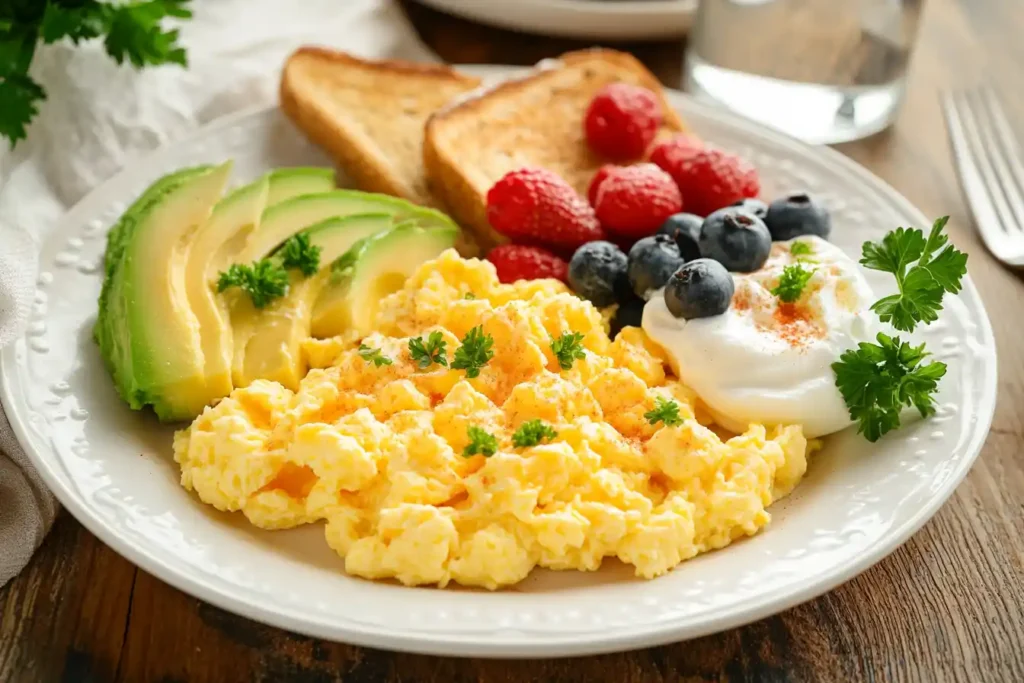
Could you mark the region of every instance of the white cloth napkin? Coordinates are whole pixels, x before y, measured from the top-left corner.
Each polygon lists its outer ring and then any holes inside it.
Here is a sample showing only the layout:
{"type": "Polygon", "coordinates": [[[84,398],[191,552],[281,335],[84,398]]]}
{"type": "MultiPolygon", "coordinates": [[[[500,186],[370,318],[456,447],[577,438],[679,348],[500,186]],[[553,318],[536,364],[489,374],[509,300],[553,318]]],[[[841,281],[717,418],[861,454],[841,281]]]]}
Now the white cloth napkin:
{"type": "MultiPolygon", "coordinates": [[[[0,142],[0,347],[19,335],[31,305],[36,274],[35,258],[44,237],[63,213],[132,157],[168,143],[210,121],[238,109],[276,101],[280,68],[288,54],[303,43],[336,47],[364,57],[433,61],[437,59],[420,41],[401,10],[389,0],[202,0],[192,3],[195,16],[180,29],[189,54],[189,70],[169,66],[141,71],[115,65],[98,44],[49,46],[39,51],[32,72],[48,91],[48,98],[26,141],[11,152],[0,142]]],[[[28,462],[0,408],[0,587],[22,569],[42,540],[56,515],[56,503],[28,462]]]]}

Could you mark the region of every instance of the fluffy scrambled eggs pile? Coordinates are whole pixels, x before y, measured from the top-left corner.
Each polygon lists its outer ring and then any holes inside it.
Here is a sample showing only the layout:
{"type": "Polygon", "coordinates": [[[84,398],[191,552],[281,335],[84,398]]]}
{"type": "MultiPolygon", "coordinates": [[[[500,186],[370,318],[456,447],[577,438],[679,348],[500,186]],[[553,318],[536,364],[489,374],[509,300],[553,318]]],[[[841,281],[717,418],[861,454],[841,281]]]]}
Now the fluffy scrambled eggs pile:
{"type": "Polygon", "coordinates": [[[523,580],[535,566],[595,571],[606,556],[634,565],[637,576],[653,578],[691,557],[755,533],[771,519],[765,508],[797,485],[805,471],[808,445],[799,426],[751,426],[746,433],[724,441],[709,428],[692,392],[666,373],[666,360],[639,328],[626,328],[612,342],[603,313],[553,280],[499,284],[492,265],[448,252],[421,267],[404,288],[380,302],[377,332],[362,340],[309,340],[307,349],[312,367],[296,393],[264,380],[235,391],[176,435],[174,447],[183,485],[220,510],[241,511],[258,528],[278,529],[325,520],[326,542],[342,556],[348,573],[372,579],[394,578],[408,585],[456,583],[493,589],[523,580]],[[451,354],[477,324],[493,338],[495,355],[475,376],[436,364],[423,371],[410,357],[409,338],[440,330],[451,354]],[[567,332],[581,332],[586,355],[564,371],[551,349],[551,340],[567,332]],[[536,418],[551,426],[557,436],[532,447],[514,448],[511,435],[524,422],[536,418]],[[495,435],[499,448],[493,455],[463,455],[471,425],[495,435]],[[657,398],[674,399],[684,420],[678,425],[651,424],[644,414],[655,408],[657,398]],[[357,349],[360,341],[393,361],[390,365],[373,363],[357,349]]]}

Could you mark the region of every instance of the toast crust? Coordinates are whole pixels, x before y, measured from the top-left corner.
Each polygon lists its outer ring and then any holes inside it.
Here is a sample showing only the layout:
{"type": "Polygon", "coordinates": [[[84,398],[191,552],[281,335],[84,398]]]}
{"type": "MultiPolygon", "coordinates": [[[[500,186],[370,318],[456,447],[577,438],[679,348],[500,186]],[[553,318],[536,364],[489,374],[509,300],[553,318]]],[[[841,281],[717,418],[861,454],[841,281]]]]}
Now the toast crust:
{"type": "Polygon", "coordinates": [[[649,88],[660,99],[664,121],[658,133],[658,140],[686,130],[685,124],[667,100],[660,82],[631,54],[598,48],[567,53],[556,60],[545,60],[525,75],[464,95],[432,115],[427,121],[423,156],[428,182],[460,224],[471,228],[484,248],[508,241],[489,226],[486,209],[486,192],[504,173],[526,166],[542,166],[562,176],[584,197],[591,178],[606,160],[589,149],[583,129],[583,118],[591,99],[601,87],[613,82],[625,82],[649,88]]]}
{"type": "Polygon", "coordinates": [[[415,63],[396,60],[365,60],[337,51],[319,47],[302,47],[290,56],[285,65],[280,84],[280,100],[282,109],[312,141],[325,149],[360,189],[402,197],[421,204],[443,209],[443,203],[430,192],[420,159],[424,123],[430,114],[453,97],[479,86],[479,79],[459,73],[444,65],[415,63]]]}

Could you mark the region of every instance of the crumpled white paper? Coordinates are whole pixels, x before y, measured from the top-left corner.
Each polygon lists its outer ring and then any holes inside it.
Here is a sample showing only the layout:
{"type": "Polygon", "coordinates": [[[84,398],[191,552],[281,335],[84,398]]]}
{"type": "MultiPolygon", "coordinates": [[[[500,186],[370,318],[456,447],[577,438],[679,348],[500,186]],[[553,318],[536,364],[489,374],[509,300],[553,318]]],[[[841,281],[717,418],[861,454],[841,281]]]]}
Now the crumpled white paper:
{"type": "MultiPolygon", "coordinates": [[[[36,255],[49,230],[72,205],[136,156],[168,143],[221,116],[245,108],[276,101],[280,69],[287,55],[300,45],[315,44],[338,48],[365,57],[433,61],[437,59],[419,40],[400,8],[389,0],[201,0],[191,3],[195,16],[181,27],[181,38],[189,53],[189,69],[170,66],[137,71],[109,60],[99,43],[41,47],[31,70],[49,95],[25,142],[12,151],[0,150],[0,346],[12,342],[21,330],[31,307],[36,275],[36,255]]],[[[27,461],[0,409],[0,587],[23,568],[48,531],[56,511],[55,502],[27,461]]]]}

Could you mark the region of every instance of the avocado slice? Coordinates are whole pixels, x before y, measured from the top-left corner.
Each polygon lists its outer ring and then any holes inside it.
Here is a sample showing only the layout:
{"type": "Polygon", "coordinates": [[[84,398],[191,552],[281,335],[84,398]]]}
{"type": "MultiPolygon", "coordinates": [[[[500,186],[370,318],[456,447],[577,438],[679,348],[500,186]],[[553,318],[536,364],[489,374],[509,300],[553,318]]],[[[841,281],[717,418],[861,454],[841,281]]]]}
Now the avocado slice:
{"type": "Polygon", "coordinates": [[[233,389],[232,370],[234,346],[229,307],[225,298],[218,295],[215,288],[220,272],[228,268],[252,232],[259,229],[261,215],[268,205],[306,194],[315,194],[334,188],[334,173],[331,169],[298,167],[272,171],[254,182],[232,191],[217,204],[206,224],[198,230],[192,239],[186,270],[186,284],[190,304],[199,324],[209,400],[225,396],[233,389]]]}
{"type": "Polygon", "coordinates": [[[235,331],[234,357],[232,374],[235,386],[245,386],[257,379],[274,380],[294,390],[308,369],[300,344],[310,336],[310,323],[313,307],[323,288],[331,283],[332,263],[348,251],[358,241],[392,228],[393,216],[383,213],[329,218],[301,231],[309,236],[311,244],[320,247],[320,272],[306,279],[297,271],[290,274],[289,294],[264,309],[256,309],[248,299],[238,301],[234,307],[233,324],[235,331]]]}
{"type": "Polygon", "coordinates": [[[336,188],[334,169],[325,168],[304,167],[278,169],[270,172],[267,176],[270,184],[267,202],[267,206],[275,205],[298,196],[328,192],[336,188]]]}
{"type": "Polygon", "coordinates": [[[352,248],[359,241],[394,227],[394,217],[386,213],[368,213],[342,217],[333,217],[311,226],[302,231],[308,235],[312,244],[321,248],[321,272],[325,273],[331,270],[335,262],[352,248]]]}
{"type": "Polygon", "coordinates": [[[256,181],[236,189],[223,198],[214,208],[209,219],[196,233],[191,242],[185,273],[185,281],[189,304],[198,324],[209,399],[227,396],[232,390],[231,372],[233,347],[230,311],[225,299],[217,294],[215,288],[219,272],[226,268],[240,237],[244,239],[250,231],[258,228],[260,218],[265,207],[271,182],[267,175],[256,181]]]}
{"type": "Polygon", "coordinates": [[[98,316],[93,331],[94,337],[101,350],[101,354],[108,363],[108,369],[113,373],[113,368],[108,361],[114,356],[112,331],[116,328],[110,324],[108,310],[111,290],[117,268],[123,255],[127,237],[135,227],[135,218],[147,206],[173,186],[192,176],[208,171],[211,166],[199,166],[180,170],[162,177],[149,186],[124,213],[108,232],[104,261],[104,279],[98,304],[98,316]]]}
{"type": "Polygon", "coordinates": [[[189,419],[201,411],[207,402],[203,354],[197,321],[189,305],[184,274],[190,234],[206,223],[225,186],[231,167],[230,162],[215,167],[205,166],[177,173],[155,182],[129,210],[112,231],[107,254],[109,263],[98,323],[100,347],[121,396],[136,410],[149,403],[162,421],[189,419]]]}
{"type": "MultiPolygon", "coordinates": [[[[330,169],[310,167],[295,167],[271,171],[255,182],[267,184],[265,201],[260,208],[261,213],[268,208],[304,195],[320,194],[334,189],[334,171],[330,169]]],[[[251,235],[261,226],[259,218],[249,224],[248,229],[241,229],[224,241],[213,261],[216,273],[227,269],[232,263],[239,262],[248,263],[252,260],[244,261],[239,257],[251,235]]]]}
{"type": "Polygon", "coordinates": [[[344,269],[338,282],[324,291],[314,307],[311,331],[314,337],[324,338],[338,335],[347,330],[354,329],[361,335],[372,333],[380,301],[386,296],[402,288],[410,276],[424,263],[438,257],[445,250],[454,247],[459,232],[456,227],[422,227],[411,222],[398,225],[386,231],[367,238],[356,244],[342,258],[344,269]]]}
{"type": "Polygon", "coordinates": [[[236,261],[246,263],[257,260],[275,249],[297,231],[297,226],[307,227],[328,218],[370,213],[384,213],[393,216],[396,221],[413,220],[424,227],[457,228],[450,218],[440,212],[413,204],[405,200],[383,195],[350,190],[339,189],[328,192],[295,197],[281,202],[267,209],[262,217],[260,230],[252,232],[236,261]]]}

